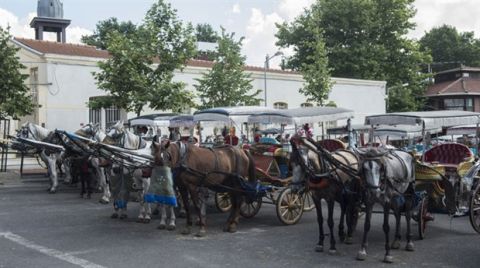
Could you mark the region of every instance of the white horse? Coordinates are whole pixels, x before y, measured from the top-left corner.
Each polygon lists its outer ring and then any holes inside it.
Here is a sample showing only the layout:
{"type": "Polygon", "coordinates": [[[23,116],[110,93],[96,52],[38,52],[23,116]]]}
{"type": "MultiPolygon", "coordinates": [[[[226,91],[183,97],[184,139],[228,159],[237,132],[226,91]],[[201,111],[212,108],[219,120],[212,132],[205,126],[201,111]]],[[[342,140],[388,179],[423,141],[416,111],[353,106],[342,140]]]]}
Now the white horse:
{"type": "MultiPolygon", "coordinates": [[[[102,160],[98,157],[91,156],[89,160],[91,165],[94,167],[96,175],[98,179],[99,185],[102,189],[102,195],[99,202],[103,204],[108,204],[110,201],[111,194],[109,185],[108,185],[105,173],[105,168],[101,164],[102,160]]],[[[80,136],[94,140],[98,142],[103,142],[106,137],[105,131],[101,130],[98,124],[93,125],[91,124],[87,124],[75,132],[75,134],[80,136]]]]}
{"type": "MultiPolygon", "coordinates": [[[[47,166],[50,179],[50,186],[48,190],[51,193],[55,193],[57,189],[58,184],[57,161],[62,161],[64,164],[65,174],[66,176],[64,182],[68,183],[71,182],[70,164],[69,164],[68,160],[64,159],[64,152],[49,152],[48,150],[44,149],[40,152],[40,156],[47,166]]],[[[18,134],[18,137],[23,138],[55,144],[60,142],[58,138],[56,138],[53,131],[47,129],[32,123],[28,122],[22,125],[21,130],[18,134]]]]}
{"type": "MultiPolygon", "coordinates": [[[[140,209],[138,217],[138,222],[147,223],[151,222],[151,216],[152,212],[150,203],[158,203],[161,219],[159,229],[175,230],[175,218],[174,207],[162,204],[156,201],[144,197],[149,191],[151,184],[150,174],[146,174],[142,169],[134,169],[131,176],[133,177],[132,190],[140,190],[139,202],[140,204],[140,209]],[[169,211],[170,217],[167,225],[167,208],[169,211]]],[[[109,144],[113,141],[116,146],[126,149],[133,150],[138,154],[151,155],[151,142],[145,140],[124,128],[123,121],[119,121],[112,127],[107,134],[107,140],[110,139],[109,144]]],[[[115,198],[114,207],[115,211],[112,215],[112,219],[118,217],[118,211],[121,211],[120,218],[126,218],[126,204],[127,206],[130,191],[124,181],[128,180],[129,173],[122,165],[117,172],[113,172],[116,168],[112,169],[112,187],[115,183],[114,200],[115,198]]]]}

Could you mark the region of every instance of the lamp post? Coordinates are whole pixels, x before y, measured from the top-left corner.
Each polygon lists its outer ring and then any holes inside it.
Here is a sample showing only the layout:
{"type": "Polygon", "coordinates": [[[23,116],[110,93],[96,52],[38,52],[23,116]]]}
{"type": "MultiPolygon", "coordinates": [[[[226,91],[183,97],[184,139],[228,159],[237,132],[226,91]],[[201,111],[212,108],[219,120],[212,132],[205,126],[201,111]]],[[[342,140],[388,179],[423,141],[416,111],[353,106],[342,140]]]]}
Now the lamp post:
{"type": "Polygon", "coordinates": [[[266,107],[267,105],[267,69],[269,69],[269,61],[275,57],[278,56],[283,55],[283,52],[279,51],[277,51],[274,55],[270,56],[267,54],[265,58],[264,67],[264,103],[266,107]]]}

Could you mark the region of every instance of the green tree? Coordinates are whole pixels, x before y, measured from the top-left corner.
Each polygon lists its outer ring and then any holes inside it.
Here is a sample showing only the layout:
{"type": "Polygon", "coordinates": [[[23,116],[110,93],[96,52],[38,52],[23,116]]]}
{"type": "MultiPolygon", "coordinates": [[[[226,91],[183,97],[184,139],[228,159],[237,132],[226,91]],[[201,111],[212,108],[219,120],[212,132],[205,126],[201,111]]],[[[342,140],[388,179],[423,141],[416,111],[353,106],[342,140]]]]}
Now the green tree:
{"type": "Polygon", "coordinates": [[[223,106],[258,105],[261,100],[255,97],[262,91],[257,90],[251,94],[252,88],[250,75],[244,72],[245,62],[245,56],[241,56],[241,49],[243,38],[237,41],[234,38],[234,33],[227,34],[222,27],[218,43],[218,48],[212,69],[201,78],[196,80],[198,84],[194,85],[199,94],[201,104],[201,108],[209,108],[223,106]]]}
{"type": "Polygon", "coordinates": [[[28,87],[23,82],[29,77],[27,75],[19,73],[21,69],[27,68],[19,62],[19,58],[16,54],[20,49],[8,43],[11,38],[8,27],[5,31],[1,26],[0,29],[0,91],[0,118],[5,118],[10,116],[16,119],[17,118],[29,114],[33,111],[33,104],[28,87]]]}
{"type": "Polygon", "coordinates": [[[185,108],[194,106],[192,93],[185,89],[185,83],[173,81],[174,71],[183,68],[186,62],[195,54],[193,28],[189,25],[184,25],[177,17],[176,10],[162,0],[158,0],[147,13],[143,25],[139,26],[135,32],[128,35],[115,31],[107,35],[107,48],[111,55],[110,59],[99,63],[101,72],[94,73],[98,87],[109,93],[107,97],[98,99],[89,103],[91,108],[107,107],[113,104],[128,111],[134,111],[139,115],[145,105],[157,110],[168,110],[179,111],[185,108]]]}
{"type": "MultiPolygon", "coordinates": [[[[199,42],[216,43],[219,38],[218,33],[214,30],[210,24],[204,23],[206,24],[197,24],[195,28],[195,33],[197,42],[199,42]]],[[[197,52],[196,58],[199,59],[213,61],[215,58],[215,51],[206,50],[202,50],[200,47],[197,52]]]]}
{"type": "Polygon", "coordinates": [[[285,62],[285,67],[290,69],[299,70],[304,63],[310,63],[313,59],[309,56],[314,53],[309,43],[315,41],[315,33],[313,29],[318,28],[323,31],[328,61],[332,76],[362,79],[387,80],[387,87],[391,87],[404,84],[409,85],[398,89],[403,94],[389,96],[389,111],[396,111],[417,110],[423,107],[423,93],[426,87],[425,82],[426,75],[420,73],[422,66],[431,61],[430,55],[420,50],[418,43],[407,38],[406,34],[416,26],[410,21],[415,13],[413,5],[414,0],[386,0],[382,1],[368,0],[317,0],[313,5],[291,23],[278,25],[277,44],[281,47],[292,47],[296,53],[285,62]],[[403,99],[396,99],[401,95],[403,99]]]}
{"type": "Polygon", "coordinates": [[[308,27],[313,36],[313,40],[305,40],[304,44],[306,48],[310,50],[310,54],[306,56],[306,61],[302,63],[300,70],[305,81],[304,85],[305,86],[298,91],[307,97],[307,101],[311,101],[323,106],[325,101],[328,97],[332,85],[331,81],[330,72],[328,65],[328,59],[326,54],[325,43],[323,39],[323,35],[322,30],[314,25],[309,21],[306,26],[308,27]]]}
{"type": "Polygon", "coordinates": [[[136,30],[137,30],[137,26],[130,21],[124,22],[118,22],[118,18],[112,17],[106,20],[101,21],[96,24],[96,29],[92,35],[88,35],[82,36],[81,41],[86,44],[105,50],[107,49],[107,38],[109,33],[116,32],[120,33],[127,36],[135,34],[136,30]]]}
{"type": "Polygon", "coordinates": [[[447,25],[443,25],[432,29],[423,36],[420,40],[420,46],[422,50],[431,53],[433,60],[436,64],[433,65],[433,71],[439,71],[457,67],[461,62],[467,66],[480,67],[480,40],[474,37],[474,32],[467,32],[459,33],[455,27],[447,25]]]}
{"type": "Polygon", "coordinates": [[[218,34],[213,28],[210,24],[205,23],[203,24],[197,24],[195,28],[195,32],[196,38],[198,42],[205,42],[216,43],[218,39],[218,34]]]}

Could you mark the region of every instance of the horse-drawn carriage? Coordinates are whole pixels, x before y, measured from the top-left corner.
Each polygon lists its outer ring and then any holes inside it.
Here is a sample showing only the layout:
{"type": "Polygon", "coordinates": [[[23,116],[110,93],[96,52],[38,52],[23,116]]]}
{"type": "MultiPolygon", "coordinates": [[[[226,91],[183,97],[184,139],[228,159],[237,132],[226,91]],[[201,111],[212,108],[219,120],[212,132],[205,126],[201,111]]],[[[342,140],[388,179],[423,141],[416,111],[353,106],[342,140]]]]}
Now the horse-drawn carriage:
{"type": "Polygon", "coordinates": [[[475,230],[479,231],[480,218],[478,212],[480,205],[479,198],[477,173],[480,168],[478,164],[474,164],[474,154],[464,145],[450,142],[428,147],[429,134],[451,127],[472,124],[478,125],[480,118],[480,113],[461,111],[434,111],[432,112],[417,112],[395,113],[370,116],[366,118],[366,124],[373,126],[380,125],[415,126],[420,128],[419,134],[422,138],[421,154],[417,155],[416,170],[416,191],[425,191],[428,197],[419,204],[419,211],[416,218],[419,223],[419,233],[421,238],[425,237],[426,223],[432,219],[429,210],[440,207],[447,210],[450,214],[460,214],[469,211],[472,225],[475,230]],[[470,207],[466,208],[469,202],[470,207]]]}

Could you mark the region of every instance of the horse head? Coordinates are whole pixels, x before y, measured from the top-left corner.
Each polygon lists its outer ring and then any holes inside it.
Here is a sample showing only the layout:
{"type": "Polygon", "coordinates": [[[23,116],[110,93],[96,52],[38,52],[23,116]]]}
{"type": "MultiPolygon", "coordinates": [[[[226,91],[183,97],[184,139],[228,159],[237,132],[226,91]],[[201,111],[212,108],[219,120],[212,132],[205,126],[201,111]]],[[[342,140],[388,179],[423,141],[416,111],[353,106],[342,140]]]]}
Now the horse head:
{"type": "Polygon", "coordinates": [[[152,150],[152,154],[154,157],[154,161],[155,165],[160,166],[165,166],[172,167],[176,165],[179,159],[179,149],[176,145],[172,145],[172,143],[167,139],[165,140],[160,141],[162,142],[152,142],[151,148],[152,150]]]}
{"type": "Polygon", "coordinates": [[[124,134],[125,130],[124,126],[123,125],[123,120],[120,120],[112,126],[111,127],[108,131],[107,133],[107,137],[117,140],[124,134]]]}
{"type": "Polygon", "coordinates": [[[361,163],[359,166],[360,170],[359,173],[361,174],[365,181],[367,188],[371,188],[377,190],[375,191],[380,191],[381,182],[382,176],[385,172],[385,164],[383,160],[384,156],[390,152],[388,150],[384,150],[377,148],[369,148],[365,150],[356,150],[356,151],[360,157],[361,163]]]}
{"type": "Polygon", "coordinates": [[[292,181],[293,185],[300,185],[306,181],[307,177],[311,177],[318,173],[321,173],[322,168],[322,164],[317,153],[313,149],[315,146],[310,143],[309,141],[301,137],[296,138],[292,138],[290,142],[292,146],[292,153],[290,157],[290,163],[292,167],[292,174],[293,176],[292,181]]]}

